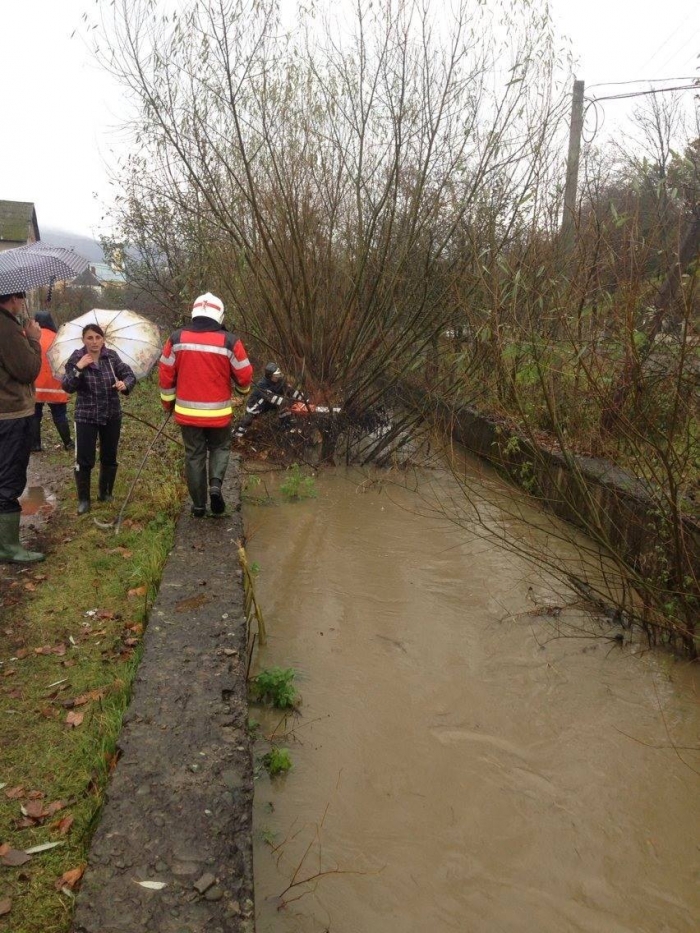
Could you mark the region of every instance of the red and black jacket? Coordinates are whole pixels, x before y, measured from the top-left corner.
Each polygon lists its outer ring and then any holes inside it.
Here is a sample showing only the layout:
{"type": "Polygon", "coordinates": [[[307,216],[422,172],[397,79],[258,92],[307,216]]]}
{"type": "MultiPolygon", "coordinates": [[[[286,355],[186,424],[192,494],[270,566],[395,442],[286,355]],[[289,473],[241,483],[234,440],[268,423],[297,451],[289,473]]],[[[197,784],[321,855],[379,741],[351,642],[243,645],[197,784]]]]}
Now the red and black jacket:
{"type": "Polygon", "coordinates": [[[253,373],[244,345],[237,336],[226,331],[222,325],[207,317],[198,316],[189,325],[173,333],[165,344],[159,364],[159,380],[161,401],[166,410],[174,410],[177,424],[202,427],[225,427],[230,423],[232,415],[231,390],[232,382],[237,392],[244,395],[249,392],[253,373]]]}

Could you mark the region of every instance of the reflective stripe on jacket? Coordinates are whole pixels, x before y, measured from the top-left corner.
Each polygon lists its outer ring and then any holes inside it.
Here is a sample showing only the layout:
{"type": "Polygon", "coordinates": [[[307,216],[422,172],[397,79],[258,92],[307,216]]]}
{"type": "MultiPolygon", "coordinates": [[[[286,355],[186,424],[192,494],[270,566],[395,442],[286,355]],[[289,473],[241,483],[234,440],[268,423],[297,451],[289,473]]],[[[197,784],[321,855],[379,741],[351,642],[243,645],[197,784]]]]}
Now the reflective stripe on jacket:
{"type": "Polygon", "coordinates": [[[209,318],[196,317],[191,325],[173,333],[166,343],[159,364],[160,396],[164,409],[174,409],[175,421],[182,425],[205,427],[225,427],[230,423],[232,415],[231,385],[242,394],[248,394],[253,371],[243,344],[240,339],[209,318]]]}
{"type": "Polygon", "coordinates": [[[35,383],[36,402],[50,403],[66,403],[70,397],[63,389],[60,381],[54,377],[47,358],[47,352],[56,337],[55,332],[50,329],[41,327],[41,336],[42,361],[40,373],[35,383]]]}

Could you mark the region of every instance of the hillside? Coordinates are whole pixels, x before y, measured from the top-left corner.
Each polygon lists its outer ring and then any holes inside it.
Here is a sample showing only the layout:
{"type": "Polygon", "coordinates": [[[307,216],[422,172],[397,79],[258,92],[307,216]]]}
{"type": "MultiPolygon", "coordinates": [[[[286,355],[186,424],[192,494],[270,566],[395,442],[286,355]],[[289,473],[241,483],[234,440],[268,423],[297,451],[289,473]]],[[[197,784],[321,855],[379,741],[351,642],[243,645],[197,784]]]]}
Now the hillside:
{"type": "Polygon", "coordinates": [[[58,228],[41,226],[41,241],[48,245],[65,247],[73,249],[92,262],[104,262],[103,252],[98,241],[90,237],[58,228]]]}

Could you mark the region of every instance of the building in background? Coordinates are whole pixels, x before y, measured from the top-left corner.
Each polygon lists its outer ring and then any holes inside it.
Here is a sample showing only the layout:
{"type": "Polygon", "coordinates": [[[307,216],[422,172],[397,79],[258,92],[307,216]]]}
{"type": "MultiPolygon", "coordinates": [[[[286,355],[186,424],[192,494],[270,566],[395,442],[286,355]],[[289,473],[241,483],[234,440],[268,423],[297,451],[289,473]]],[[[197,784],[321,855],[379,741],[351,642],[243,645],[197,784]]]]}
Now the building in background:
{"type": "Polygon", "coordinates": [[[0,251],[6,250],[23,246],[40,241],[40,236],[35,208],[33,202],[21,202],[0,200],[0,251]]]}
{"type": "Polygon", "coordinates": [[[92,262],[83,273],[72,280],[63,284],[64,289],[74,289],[91,288],[97,296],[101,296],[106,286],[122,287],[126,282],[124,274],[119,270],[104,262],[92,262]]]}

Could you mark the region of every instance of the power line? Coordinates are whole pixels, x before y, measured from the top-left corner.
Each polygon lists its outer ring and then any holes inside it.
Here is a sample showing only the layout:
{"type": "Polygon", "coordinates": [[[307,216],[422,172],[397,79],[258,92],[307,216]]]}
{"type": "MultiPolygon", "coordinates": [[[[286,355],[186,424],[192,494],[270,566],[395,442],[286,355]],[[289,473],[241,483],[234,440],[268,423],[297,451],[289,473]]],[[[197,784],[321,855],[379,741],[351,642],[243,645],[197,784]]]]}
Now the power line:
{"type": "Polygon", "coordinates": [[[688,6],[681,15],[680,21],[659,47],[649,56],[639,70],[642,70],[655,59],[668,43],[676,36],[679,31],[687,25],[689,11],[690,13],[691,8],[695,8],[695,3],[688,6]]]}
{"type": "Polygon", "coordinates": [[[671,81],[692,81],[699,80],[697,76],[684,76],[661,78],[652,79],[648,78],[636,79],[623,81],[599,82],[587,85],[588,88],[604,86],[615,86],[642,83],[657,83],[671,81]]]}
{"type": "Polygon", "coordinates": [[[615,100],[632,98],[640,96],[645,96],[689,89],[700,92],[700,84],[694,82],[693,84],[681,85],[665,88],[655,88],[643,91],[639,91],[623,94],[612,95],[590,98],[588,103],[595,103],[606,100],[615,100]]]}
{"type": "Polygon", "coordinates": [[[660,67],[664,69],[668,63],[675,58],[677,59],[683,51],[685,49],[692,43],[696,41],[696,37],[700,33],[700,29],[696,29],[684,43],[667,57],[666,59],[660,67]]]}

